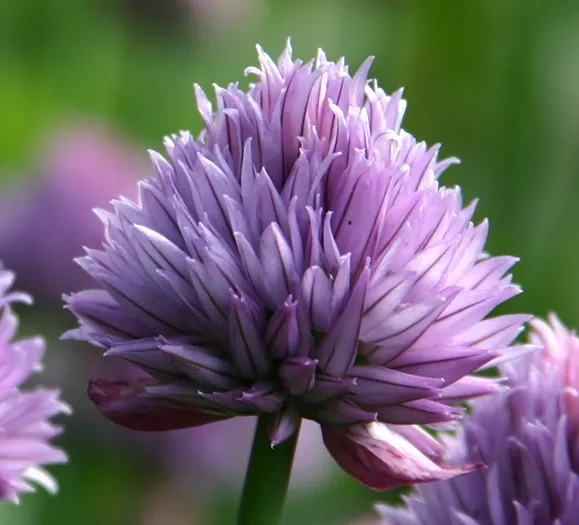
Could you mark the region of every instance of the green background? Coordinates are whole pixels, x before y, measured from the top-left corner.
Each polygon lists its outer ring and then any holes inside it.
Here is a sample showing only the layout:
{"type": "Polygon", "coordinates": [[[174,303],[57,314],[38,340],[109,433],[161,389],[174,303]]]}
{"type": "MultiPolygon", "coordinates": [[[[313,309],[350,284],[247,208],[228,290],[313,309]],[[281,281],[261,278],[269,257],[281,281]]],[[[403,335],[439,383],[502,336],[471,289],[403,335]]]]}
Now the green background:
{"type": "MultiPolygon", "coordinates": [[[[67,121],[83,119],[103,121],[143,148],[161,149],[162,136],[184,128],[198,133],[202,124],[194,106],[192,83],[197,82],[210,92],[212,83],[224,84],[243,79],[243,68],[256,63],[255,43],[260,43],[272,56],[278,56],[290,35],[295,55],[308,60],[321,46],[332,60],[343,55],[354,70],[368,54],[377,56],[371,73],[388,92],[404,86],[408,107],[404,128],[430,143],[442,142],[444,156],[456,155],[463,161],[441,179],[447,185],[461,184],[466,202],[480,197],[477,218],[490,218],[489,252],[521,257],[513,273],[526,292],[503,307],[503,311],[525,311],[542,316],[554,309],[568,326],[579,326],[579,233],[579,37],[579,4],[573,0],[546,3],[535,0],[440,1],[398,0],[235,0],[214,2],[212,16],[173,0],[124,1],[118,0],[2,0],[0,8],[0,191],[8,191],[11,176],[32,177],[40,161],[38,148],[55,127],[67,121]]],[[[163,492],[157,519],[152,510],[151,478],[157,474],[115,446],[97,447],[73,421],[60,443],[70,452],[72,463],[52,469],[62,486],[57,498],[41,493],[25,497],[20,507],[0,505],[0,522],[13,525],[123,525],[201,523],[232,524],[238,491],[218,490],[202,498],[213,511],[202,518],[194,517],[197,497],[189,487],[171,487],[163,492]],[[190,518],[184,521],[162,509],[183,508],[190,518]]],[[[371,503],[383,499],[338,472],[324,484],[289,500],[284,524],[343,525],[371,512],[371,503]]],[[[47,321],[52,312],[38,312],[23,319],[24,331],[44,331],[55,353],[59,344],[47,321]]]]}

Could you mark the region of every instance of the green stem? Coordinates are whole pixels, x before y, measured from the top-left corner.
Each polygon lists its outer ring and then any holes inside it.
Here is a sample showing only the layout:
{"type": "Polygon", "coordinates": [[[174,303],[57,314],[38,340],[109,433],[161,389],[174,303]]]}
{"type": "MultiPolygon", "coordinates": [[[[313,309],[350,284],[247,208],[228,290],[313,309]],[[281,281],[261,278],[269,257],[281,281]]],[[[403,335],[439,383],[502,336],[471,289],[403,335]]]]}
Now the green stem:
{"type": "Polygon", "coordinates": [[[277,525],[280,521],[288,487],[299,431],[299,427],[290,439],[272,449],[268,434],[269,416],[264,415],[259,418],[257,424],[238,515],[237,525],[277,525]]]}

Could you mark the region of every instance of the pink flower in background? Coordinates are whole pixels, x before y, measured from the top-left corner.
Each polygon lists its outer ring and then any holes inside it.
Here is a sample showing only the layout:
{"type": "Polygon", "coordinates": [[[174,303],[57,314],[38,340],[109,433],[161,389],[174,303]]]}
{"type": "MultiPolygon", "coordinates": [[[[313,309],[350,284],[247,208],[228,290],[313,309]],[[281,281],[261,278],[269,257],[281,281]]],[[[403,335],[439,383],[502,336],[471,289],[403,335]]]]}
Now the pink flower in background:
{"type": "Polygon", "coordinates": [[[71,260],[82,253],[82,247],[100,242],[103,228],[91,209],[106,206],[113,197],[120,194],[130,198],[136,196],[135,180],[147,174],[147,167],[141,155],[118,136],[103,127],[79,124],[54,131],[37,168],[38,176],[27,180],[27,184],[12,191],[4,190],[0,197],[0,256],[7,266],[16,270],[19,285],[33,293],[38,301],[60,304],[62,293],[90,285],[91,279],[71,260]]]}
{"type": "Polygon", "coordinates": [[[543,346],[545,350],[544,354],[545,368],[555,368],[560,375],[560,381],[562,392],[563,413],[566,417],[570,438],[572,458],[575,468],[579,473],[579,338],[574,330],[570,330],[564,326],[555,314],[550,314],[547,322],[538,318],[532,320],[531,325],[534,330],[531,335],[530,339],[532,343],[543,346]]]}
{"type": "Polygon", "coordinates": [[[579,517],[579,448],[577,363],[579,358],[579,340],[574,332],[567,329],[554,314],[547,321],[533,319],[530,342],[545,349],[501,366],[501,372],[509,381],[509,391],[473,402],[473,413],[466,416],[457,436],[448,439],[449,449],[452,453],[448,460],[457,463],[482,461],[489,467],[459,478],[421,485],[405,500],[407,508],[380,507],[384,525],[544,525],[576,525],[579,517]]]}

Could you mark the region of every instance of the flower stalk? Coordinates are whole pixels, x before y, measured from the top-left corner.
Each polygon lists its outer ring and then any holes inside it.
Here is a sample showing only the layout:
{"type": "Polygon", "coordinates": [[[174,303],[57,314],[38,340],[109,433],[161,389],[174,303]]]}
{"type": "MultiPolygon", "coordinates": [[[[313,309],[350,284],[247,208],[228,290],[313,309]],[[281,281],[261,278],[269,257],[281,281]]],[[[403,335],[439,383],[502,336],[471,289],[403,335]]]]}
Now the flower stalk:
{"type": "Polygon", "coordinates": [[[238,515],[237,525],[274,525],[279,524],[286,496],[299,433],[299,427],[291,438],[272,448],[268,432],[268,427],[270,423],[270,416],[264,415],[258,418],[238,515]]]}

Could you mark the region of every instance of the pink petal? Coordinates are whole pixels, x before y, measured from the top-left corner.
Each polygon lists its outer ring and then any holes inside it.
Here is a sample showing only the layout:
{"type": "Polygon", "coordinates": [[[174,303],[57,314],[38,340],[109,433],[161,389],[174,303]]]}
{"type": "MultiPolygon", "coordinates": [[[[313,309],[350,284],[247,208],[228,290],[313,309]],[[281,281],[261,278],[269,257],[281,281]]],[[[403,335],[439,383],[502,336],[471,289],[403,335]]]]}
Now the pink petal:
{"type": "Polygon", "coordinates": [[[410,441],[395,431],[396,427],[376,422],[364,425],[356,425],[349,427],[338,427],[322,426],[324,443],[335,460],[348,472],[365,485],[377,491],[385,491],[406,485],[450,478],[470,472],[482,465],[443,466],[434,455],[427,455],[410,441]]]}
{"type": "Polygon", "coordinates": [[[180,404],[172,400],[153,397],[146,394],[146,388],[156,384],[155,379],[142,379],[131,382],[125,381],[110,382],[102,379],[89,381],[88,395],[106,417],[115,423],[134,430],[145,431],[163,431],[198,426],[228,418],[226,416],[199,412],[185,404],[180,404]]]}

